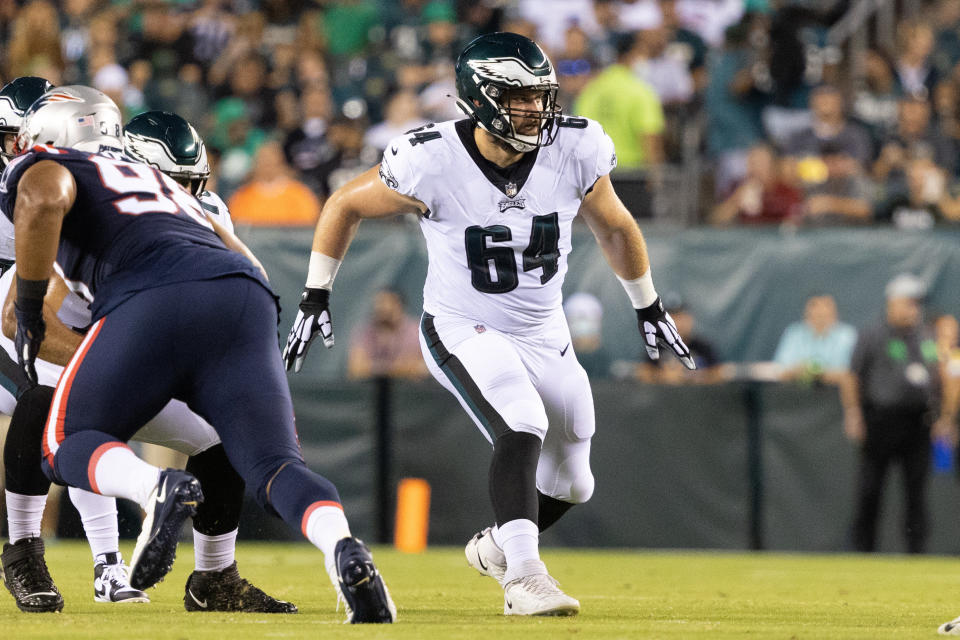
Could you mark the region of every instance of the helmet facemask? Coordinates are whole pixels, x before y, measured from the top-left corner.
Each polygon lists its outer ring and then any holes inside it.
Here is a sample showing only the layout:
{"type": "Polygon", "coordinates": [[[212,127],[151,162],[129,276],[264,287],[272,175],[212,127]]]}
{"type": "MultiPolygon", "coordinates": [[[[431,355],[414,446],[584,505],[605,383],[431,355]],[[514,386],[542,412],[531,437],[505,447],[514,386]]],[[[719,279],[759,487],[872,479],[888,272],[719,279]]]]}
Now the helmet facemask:
{"type": "Polygon", "coordinates": [[[556,101],[558,89],[556,83],[533,87],[512,87],[489,82],[480,85],[480,93],[492,104],[498,115],[490,120],[489,126],[478,119],[480,126],[519,152],[528,152],[542,146],[550,145],[554,140],[557,130],[556,122],[562,112],[556,101]],[[535,104],[535,108],[530,108],[530,104],[535,104]],[[521,106],[514,105],[521,102],[521,106]]]}
{"type": "Polygon", "coordinates": [[[190,193],[196,197],[200,197],[205,189],[210,174],[209,170],[205,172],[164,172],[190,193]]]}
{"type": "Polygon", "coordinates": [[[0,126],[0,171],[2,171],[13,158],[17,155],[16,148],[16,139],[18,132],[18,127],[12,127],[0,126]]]}
{"type": "Polygon", "coordinates": [[[556,73],[548,57],[536,43],[520,35],[511,33],[494,33],[480,36],[467,45],[459,57],[455,66],[458,106],[480,127],[516,151],[529,152],[552,143],[555,139],[561,111],[556,101],[558,89],[556,73]]]}

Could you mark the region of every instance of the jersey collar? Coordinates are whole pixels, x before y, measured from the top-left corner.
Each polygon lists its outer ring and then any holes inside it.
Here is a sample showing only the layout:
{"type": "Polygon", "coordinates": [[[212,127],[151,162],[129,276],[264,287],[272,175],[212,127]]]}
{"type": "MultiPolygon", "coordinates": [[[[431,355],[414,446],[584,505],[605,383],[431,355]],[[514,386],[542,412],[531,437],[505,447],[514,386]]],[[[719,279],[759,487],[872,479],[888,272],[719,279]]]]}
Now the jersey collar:
{"type": "Polygon", "coordinates": [[[473,133],[475,125],[471,119],[463,119],[455,122],[455,129],[464,147],[474,162],[489,182],[509,198],[515,197],[522,189],[528,178],[538,156],[539,148],[523,154],[522,158],[514,164],[504,168],[500,167],[484,158],[477,146],[473,133]]]}

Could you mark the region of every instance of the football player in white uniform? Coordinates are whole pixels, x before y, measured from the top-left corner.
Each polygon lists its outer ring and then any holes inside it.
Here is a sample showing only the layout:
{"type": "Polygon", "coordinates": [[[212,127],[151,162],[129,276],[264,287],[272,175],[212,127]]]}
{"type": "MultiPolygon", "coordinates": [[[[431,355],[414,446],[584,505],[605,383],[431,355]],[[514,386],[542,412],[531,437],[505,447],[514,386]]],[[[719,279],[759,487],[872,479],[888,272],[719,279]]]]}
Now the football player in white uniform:
{"type": "MultiPolygon", "coordinates": [[[[88,302],[75,293],[71,293],[62,279],[55,278],[45,301],[50,310],[47,338],[36,365],[39,386],[30,385],[16,363],[14,299],[15,266],[10,266],[0,279],[0,299],[5,299],[3,327],[6,335],[0,336],[0,383],[0,412],[14,416],[5,449],[8,482],[33,488],[26,494],[6,491],[11,543],[4,546],[3,561],[5,582],[22,610],[34,612],[60,610],[64,603],[44,565],[40,523],[49,482],[40,469],[37,456],[43,427],[57,381],[83,335],[71,329],[89,327],[91,319],[88,302]]],[[[242,501],[243,482],[229,464],[215,430],[180,401],[172,401],[137,434],[136,440],[165,446],[190,456],[189,469],[206,480],[207,491],[217,494],[206,513],[201,510],[194,519],[196,571],[188,578],[183,601],[187,610],[293,613],[295,605],[274,599],[240,577],[234,559],[237,530],[235,524],[242,501]]],[[[216,195],[202,190],[209,172],[203,143],[189,124],[177,115],[146,113],[130,121],[137,134],[124,139],[127,151],[138,158],[164,156],[151,164],[198,194],[207,215],[231,232],[233,227],[227,208],[216,195]]],[[[146,593],[130,586],[127,568],[120,555],[115,499],[70,487],[69,494],[80,515],[94,558],[94,600],[101,602],[150,602],[146,593]]],[[[0,217],[0,262],[13,265],[14,226],[6,217],[0,217]]],[[[1,113],[15,136],[28,100],[16,113],[1,113]]],[[[39,97],[51,85],[25,82],[39,97]]]]}
{"type": "Polygon", "coordinates": [[[608,174],[617,163],[612,142],[596,121],[562,116],[556,103],[557,79],[549,59],[535,43],[517,34],[499,33],[478,37],[465,48],[456,64],[458,103],[470,119],[428,125],[392,140],[379,164],[330,196],[316,227],[306,286],[284,353],[286,367],[299,370],[311,341],[319,334],[328,348],[334,343],[328,300],[336,272],[360,220],[406,213],[418,215],[429,253],[420,345],[433,376],[457,398],[493,447],[489,484],[497,525],[479,532],[465,547],[468,563],[504,587],[505,615],[574,615],[580,603],[560,590],[539,558],[538,535],[572,507],[589,499],[595,486],[588,458],[595,417],[588,378],[574,355],[561,305],[561,288],[571,247],[571,225],[578,214],[587,222],[634,306],[649,357],[657,359],[662,345],[691,369],[695,366],[653,287],[644,239],[635,221],[613,191],[608,174]]]}

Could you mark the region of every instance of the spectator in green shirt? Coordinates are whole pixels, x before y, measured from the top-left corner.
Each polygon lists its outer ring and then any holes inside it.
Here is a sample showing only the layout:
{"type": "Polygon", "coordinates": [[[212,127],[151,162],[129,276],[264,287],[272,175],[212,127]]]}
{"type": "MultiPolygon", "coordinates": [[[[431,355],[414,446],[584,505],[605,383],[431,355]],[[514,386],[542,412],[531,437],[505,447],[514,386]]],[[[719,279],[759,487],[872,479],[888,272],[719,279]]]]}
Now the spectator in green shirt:
{"type": "Polygon", "coordinates": [[[594,119],[600,123],[614,142],[620,169],[645,169],[659,164],[662,159],[662,135],[664,128],[664,117],[661,103],[653,89],[645,82],[635,75],[631,67],[643,55],[635,34],[628,34],[618,44],[618,60],[599,74],[584,87],[575,105],[576,114],[594,119]]]}
{"type": "Polygon", "coordinates": [[[652,195],[661,185],[660,166],[663,160],[663,147],[664,115],[660,100],[653,88],[633,73],[633,65],[642,60],[643,52],[639,39],[633,33],[623,35],[617,43],[617,62],[601,72],[584,87],[575,105],[575,113],[599,121],[614,142],[619,167],[610,175],[619,196],[632,212],[639,217],[652,215],[652,195]]]}

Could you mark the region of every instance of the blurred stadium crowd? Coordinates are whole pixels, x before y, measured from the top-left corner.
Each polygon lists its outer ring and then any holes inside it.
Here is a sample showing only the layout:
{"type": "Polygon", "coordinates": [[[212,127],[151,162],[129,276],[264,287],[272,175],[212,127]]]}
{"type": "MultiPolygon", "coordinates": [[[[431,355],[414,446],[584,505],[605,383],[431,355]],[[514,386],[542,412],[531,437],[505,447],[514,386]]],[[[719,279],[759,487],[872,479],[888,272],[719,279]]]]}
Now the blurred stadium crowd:
{"type": "Polygon", "coordinates": [[[109,93],[130,117],[150,108],[175,111],[197,125],[211,152],[216,188],[229,202],[239,224],[310,225],[328,193],[375,163],[391,137],[429,121],[457,118],[452,62],[467,41],[481,33],[507,29],[537,39],[551,55],[559,74],[564,111],[600,119],[616,142],[619,156],[617,187],[639,217],[671,218],[680,222],[825,224],[878,222],[916,229],[960,221],[960,0],[902,3],[909,11],[899,11],[891,43],[867,40],[858,49],[843,50],[834,33],[859,3],[841,0],[142,0],[8,0],[0,4],[3,79],[36,74],[57,83],[87,83],[109,93]]]}

